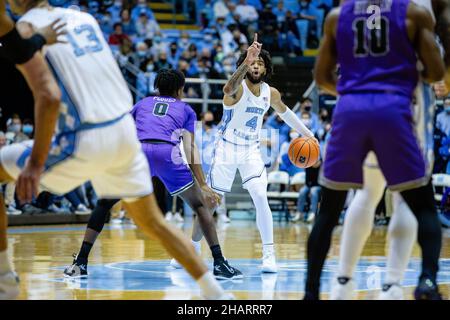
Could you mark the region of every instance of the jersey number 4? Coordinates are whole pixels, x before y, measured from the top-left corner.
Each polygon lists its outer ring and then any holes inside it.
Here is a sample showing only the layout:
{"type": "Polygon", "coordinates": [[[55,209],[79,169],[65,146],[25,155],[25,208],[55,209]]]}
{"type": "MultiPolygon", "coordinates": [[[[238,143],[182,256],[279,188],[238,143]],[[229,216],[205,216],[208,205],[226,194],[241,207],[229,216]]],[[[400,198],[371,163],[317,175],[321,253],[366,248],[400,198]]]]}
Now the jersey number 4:
{"type": "Polygon", "coordinates": [[[365,18],[356,19],[353,24],[353,29],[355,34],[354,47],[354,53],[355,57],[367,57],[368,55],[376,57],[377,56],[382,56],[386,55],[389,51],[389,21],[384,17],[380,17],[380,23],[379,28],[368,29],[366,25],[367,21],[365,18]]]}
{"type": "Polygon", "coordinates": [[[74,36],[67,32],[67,38],[74,50],[74,54],[78,57],[82,56],[90,52],[97,52],[102,50],[103,46],[96,34],[94,28],[90,25],[84,24],[74,28],[73,32],[77,35],[81,35],[82,34],[86,37],[89,42],[90,43],[82,48],[77,41],[74,36]]]}
{"type": "Polygon", "coordinates": [[[254,131],[255,131],[257,126],[258,118],[259,117],[255,116],[252,118],[248,121],[247,120],[246,126],[251,128],[253,132],[254,131]]]}
{"type": "Polygon", "coordinates": [[[167,113],[169,108],[169,104],[165,103],[158,103],[154,106],[153,113],[154,115],[159,117],[163,117],[166,116],[167,113]]]}

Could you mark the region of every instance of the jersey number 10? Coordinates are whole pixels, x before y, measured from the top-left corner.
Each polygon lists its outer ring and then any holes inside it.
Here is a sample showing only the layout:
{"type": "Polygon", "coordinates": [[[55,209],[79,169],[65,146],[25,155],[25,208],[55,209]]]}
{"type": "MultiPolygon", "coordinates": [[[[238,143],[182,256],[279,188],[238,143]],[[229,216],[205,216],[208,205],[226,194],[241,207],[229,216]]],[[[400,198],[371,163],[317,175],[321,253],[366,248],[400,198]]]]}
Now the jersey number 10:
{"type": "Polygon", "coordinates": [[[353,24],[353,29],[355,33],[354,46],[354,53],[355,57],[367,57],[368,55],[376,57],[377,56],[383,56],[387,54],[389,50],[389,21],[384,17],[380,17],[380,28],[368,29],[366,25],[366,19],[364,18],[356,19],[353,24]]]}

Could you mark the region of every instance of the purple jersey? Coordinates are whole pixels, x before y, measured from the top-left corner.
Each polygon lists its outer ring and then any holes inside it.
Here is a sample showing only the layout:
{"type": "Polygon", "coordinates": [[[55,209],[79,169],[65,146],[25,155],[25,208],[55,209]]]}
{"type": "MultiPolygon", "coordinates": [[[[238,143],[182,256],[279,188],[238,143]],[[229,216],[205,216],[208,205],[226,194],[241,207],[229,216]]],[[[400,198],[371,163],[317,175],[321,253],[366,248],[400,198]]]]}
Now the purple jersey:
{"type": "Polygon", "coordinates": [[[139,101],[133,108],[131,113],[136,123],[138,137],[140,141],[151,139],[165,141],[174,144],[179,144],[182,132],[182,128],[194,134],[195,129],[196,115],[192,108],[187,104],[177,99],[171,97],[151,96],[139,101]]]}
{"type": "Polygon", "coordinates": [[[340,67],[340,77],[338,81],[337,90],[340,95],[351,93],[378,92],[395,92],[411,97],[418,81],[417,60],[414,48],[408,37],[406,26],[406,17],[409,0],[349,0],[343,4],[339,18],[336,38],[338,63],[340,67]],[[371,13],[367,13],[368,6],[376,4],[381,8],[381,15],[379,28],[369,29],[371,13]]]}

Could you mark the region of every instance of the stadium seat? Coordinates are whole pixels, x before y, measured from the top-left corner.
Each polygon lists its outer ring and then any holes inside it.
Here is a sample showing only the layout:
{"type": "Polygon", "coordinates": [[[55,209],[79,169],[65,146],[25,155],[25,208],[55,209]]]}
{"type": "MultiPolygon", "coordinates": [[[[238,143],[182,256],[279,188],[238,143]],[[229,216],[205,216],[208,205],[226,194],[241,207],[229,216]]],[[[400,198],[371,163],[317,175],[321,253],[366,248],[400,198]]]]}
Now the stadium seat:
{"type": "MultiPolygon", "coordinates": [[[[273,171],[268,174],[268,186],[269,190],[273,189],[274,186],[278,191],[268,191],[267,194],[269,202],[269,206],[274,210],[283,212],[287,212],[285,199],[283,199],[282,194],[282,190],[287,190],[289,185],[289,175],[287,172],[279,171],[273,171]]],[[[281,215],[279,215],[279,220],[281,220],[281,215]]]]}
{"type": "MultiPolygon", "coordinates": [[[[301,186],[305,184],[305,172],[300,172],[291,177],[290,182],[290,186],[298,185],[301,186]]],[[[285,200],[297,200],[299,196],[299,192],[297,191],[284,191],[286,192],[281,192],[281,197],[285,200]]]]}

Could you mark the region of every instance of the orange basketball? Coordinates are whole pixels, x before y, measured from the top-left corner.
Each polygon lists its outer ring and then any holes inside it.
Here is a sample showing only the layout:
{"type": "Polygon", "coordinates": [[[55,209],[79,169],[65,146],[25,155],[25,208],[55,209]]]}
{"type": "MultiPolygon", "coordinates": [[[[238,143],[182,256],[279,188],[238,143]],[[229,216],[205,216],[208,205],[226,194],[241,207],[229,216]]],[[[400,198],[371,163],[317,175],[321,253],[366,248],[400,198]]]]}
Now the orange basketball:
{"type": "Polygon", "coordinates": [[[320,153],[319,147],[313,138],[300,137],[293,140],[290,144],[288,152],[288,156],[291,162],[296,166],[300,168],[307,168],[312,166],[318,161],[320,153]]]}

